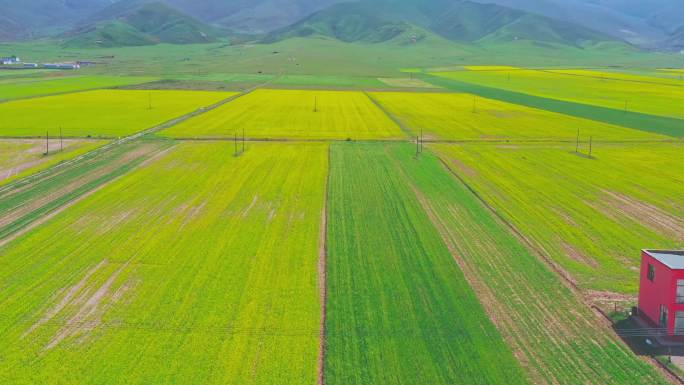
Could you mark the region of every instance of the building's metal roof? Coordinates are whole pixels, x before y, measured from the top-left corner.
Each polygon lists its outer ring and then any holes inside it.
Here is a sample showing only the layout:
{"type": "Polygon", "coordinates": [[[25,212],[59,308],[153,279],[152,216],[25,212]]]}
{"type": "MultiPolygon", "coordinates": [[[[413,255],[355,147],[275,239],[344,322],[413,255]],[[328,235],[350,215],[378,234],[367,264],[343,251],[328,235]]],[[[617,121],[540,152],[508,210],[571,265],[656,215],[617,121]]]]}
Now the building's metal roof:
{"type": "Polygon", "coordinates": [[[644,250],[651,256],[671,269],[684,269],[684,251],[670,250],[644,250]]]}

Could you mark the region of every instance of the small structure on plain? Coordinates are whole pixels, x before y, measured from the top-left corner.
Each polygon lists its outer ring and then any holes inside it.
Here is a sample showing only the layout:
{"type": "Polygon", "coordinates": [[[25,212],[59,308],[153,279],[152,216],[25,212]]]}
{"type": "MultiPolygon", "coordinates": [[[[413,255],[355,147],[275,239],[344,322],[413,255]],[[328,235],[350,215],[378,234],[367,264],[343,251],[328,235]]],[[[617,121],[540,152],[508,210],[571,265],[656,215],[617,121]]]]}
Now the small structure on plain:
{"type": "Polygon", "coordinates": [[[640,315],[656,327],[664,329],[669,336],[684,336],[684,250],[643,250],[642,255],[639,298],[639,309],[640,315]]]}

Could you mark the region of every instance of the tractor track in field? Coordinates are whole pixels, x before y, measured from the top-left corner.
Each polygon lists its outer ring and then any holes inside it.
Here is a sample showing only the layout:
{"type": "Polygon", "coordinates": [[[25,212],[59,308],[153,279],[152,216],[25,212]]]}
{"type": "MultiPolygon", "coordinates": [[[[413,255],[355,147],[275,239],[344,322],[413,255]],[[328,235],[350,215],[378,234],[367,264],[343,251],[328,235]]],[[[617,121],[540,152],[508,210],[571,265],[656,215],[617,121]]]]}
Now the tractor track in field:
{"type": "Polygon", "coordinates": [[[325,385],[325,364],[326,342],[327,303],[327,260],[328,248],[327,243],[328,203],[328,197],[331,173],[330,174],[331,149],[328,145],[327,155],[328,159],[328,170],[324,194],[324,201],[321,221],[321,225],[319,243],[319,257],[318,270],[319,288],[321,303],[321,315],[319,344],[318,367],[318,374],[317,385],[325,385]]]}
{"type": "Polygon", "coordinates": [[[93,168],[79,175],[67,175],[72,169],[64,169],[65,176],[57,173],[57,177],[49,176],[31,185],[26,185],[8,193],[2,198],[9,198],[10,206],[2,208],[0,212],[4,217],[0,221],[0,246],[4,245],[43,223],[122,177],[132,170],[142,167],[170,150],[174,146],[144,144],[133,148],[118,156],[110,157],[99,163],[95,162],[93,168]],[[34,197],[31,187],[37,187],[40,193],[34,197]],[[60,176],[64,176],[64,183],[54,181],[60,176]],[[17,199],[14,194],[19,194],[17,199]]]}
{"type": "MultiPolygon", "coordinates": [[[[587,295],[564,269],[551,260],[543,250],[538,247],[490,204],[464,178],[451,168],[447,162],[441,156],[437,156],[442,165],[461,183],[465,186],[468,191],[490,212],[493,214],[496,219],[512,232],[513,235],[529,250],[535,255],[558,276],[561,278],[561,282],[574,294],[577,299],[591,310],[595,315],[597,320],[603,323],[606,328],[612,330],[613,322],[599,307],[592,304],[587,295]]],[[[670,369],[653,357],[649,356],[638,356],[643,360],[649,363],[653,366],[666,378],[675,384],[684,384],[684,380],[670,369]]],[[[616,340],[624,343],[617,334],[612,333],[616,340]]]]}

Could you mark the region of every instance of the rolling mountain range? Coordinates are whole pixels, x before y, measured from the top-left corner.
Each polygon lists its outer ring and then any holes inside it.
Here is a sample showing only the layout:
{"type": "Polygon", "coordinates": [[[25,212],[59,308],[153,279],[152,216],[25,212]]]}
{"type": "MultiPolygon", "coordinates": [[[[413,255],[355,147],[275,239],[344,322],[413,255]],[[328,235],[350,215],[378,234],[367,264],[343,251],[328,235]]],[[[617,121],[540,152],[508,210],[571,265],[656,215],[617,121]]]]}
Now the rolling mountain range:
{"type": "Polygon", "coordinates": [[[107,47],[148,45],[161,43],[184,44],[214,42],[218,37],[225,36],[226,32],[202,22],[178,10],[160,2],[154,2],[122,1],[111,5],[93,15],[85,22],[60,36],[66,39],[64,46],[71,47],[107,47]]]}
{"type": "Polygon", "coordinates": [[[490,3],[531,12],[553,18],[563,20],[622,39],[643,47],[660,48],[667,48],[675,31],[684,24],[684,1],[677,0],[528,0],[472,0],[481,3],[490,3]]]}
{"type": "Polygon", "coordinates": [[[283,40],[287,38],[317,35],[330,37],[348,42],[360,41],[373,43],[399,39],[404,42],[417,42],[428,34],[433,33],[449,40],[462,43],[492,42],[497,43],[519,40],[526,40],[582,47],[604,41],[616,40],[608,35],[592,31],[586,28],[522,11],[490,4],[480,4],[468,1],[449,1],[435,0],[428,2],[415,2],[383,0],[379,1],[337,4],[318,12],[295,24],[269,34],[265,41],[283,40]]]}
{"type": "Polygon", "coordinates": [[[414,44],[432,35],[460,43],[503,43],[521,40],[583,48],[606,42],[628,45],[624,41],[643,47],[681,49],[684,3],[677,0],[653,0],[646,5],[641,1],[627,0],[364,0],[349,2],[336,0],[65,0],[57,2],[49,0],[0,0],[0,40],[4,41],[49,36],[60,38],[66,47],[107,47],[164,43],[184,44],[210,42],[237,34],[252,34],[254,40],[270,42],[301,36],[318,36],[350,42],[378,43],[392,41],[402,44],[414,44]]]}

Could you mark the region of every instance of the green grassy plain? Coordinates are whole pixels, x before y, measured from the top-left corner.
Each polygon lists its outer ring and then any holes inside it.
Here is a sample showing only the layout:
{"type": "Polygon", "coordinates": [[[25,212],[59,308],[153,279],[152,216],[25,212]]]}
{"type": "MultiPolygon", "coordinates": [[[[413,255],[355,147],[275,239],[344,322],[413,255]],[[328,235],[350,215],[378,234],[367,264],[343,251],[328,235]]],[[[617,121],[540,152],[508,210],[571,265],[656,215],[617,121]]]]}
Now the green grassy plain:
{"type": "Polygon", "coordinates": [[[174,384],[316,384],[321,310],[317,273],[327,164],[327,146],[322,144],[296,145],[250,145],[245,154],[234,158],[230,143],[183,143],[82,201],[35,230],[0,248],[0,349],[3,363],[0,367],[0,382],[8,384],[174,384]]]}
{"type": "Polygon", "coordinates": [[[376,384],[526,384],[525,376],[510,350],[490,321],[415,195],[402,170],[402,163],[411,162],[412,146],[357,143],[332,144],[329,194],[327,262],[328,299],[327,306],[325,375],[327,385],[376,384]]]}
{"type": "Polygon", "coordinates": [[[55,142],[49,143],[49,148],[53,152],[46,156],[46,144],[44,140],[0,140],[0,186],[4,185],[21,178],[30,175],[48,168],[63,161],[76,157],[98,147],[105,143],[101,141],[67,140],[64,143],[63,151],[60,151],[60,146],[59,142],[55,142]]]}
{"type": "Polygon", "coordinates": [[[396,146],[389,153],[401,168],[411,188],[417,195],[422,206],[439,232],[478,298],[533,382],[539,384],[662,384],[667,383],[654,369],[637,357],[613,335],[613,331],[577,297],[577,293],[566,287],[558,276],[525,247],[467,188],[450,174],[437,157],[425,151],[419,160],[413,160],[411,152],[396,146]]]}
{"type": "Polygon", "coordinates": [[[186,137],[199,138],[214,137],[232,138],[236,132],[241,136],[244,128],[246,137],[253,138],[326,139],[396,139],[405,137],[398,126],[390,119],[362,92],[349,91],[267,90],[261,89],[237,99],[221,107],[162,131],[160,135],[178,138],[186,137]]]}
{"type": "Polygon", "coordinates": [[[579,129],[581,137],[587,138],[592,137],[596,140],[650,140],[669,139],[665,136],[574,117],[485,98],[465,93],[420,93],[374,92],[372,96],[417,136],[422,128],[426,139],[455,140],[554,140],[575,141],[579,129]]]}
{"type": "Polygon", "coordinates": [[[148,77],[94,76],[74,76],[72,77],[38,78],[32,77],[33,78],[10,79],[0,80],[0,100],[8,100],[46,95],[113,87],[149,82],[156,79],[148,77]]]}
{"type": "Polygon", "coordinates": [[[593,77],[585,76],[591,71],[585,71],[583,76],[574,76],[567,73],[536,70],[517,69],[497,71],[461,71],[438,73],[433,74],[447,78],[549,98],[604,107],[617,110],[625,110],[680,119],[684,118],[684,109],[679,107],[684,101],[684,86],[651,83],[647,85],[637,82],[621,79],[602,77],[601,72],[595,72],[593,77]]]}
{"type": "Polygon", "coordinates": [[[118,90],[97,90],[32,99],[20,100],[0,104],[0,136],[25,137],[45,136],[47,131],[51,137],[59,136],[60,126],[65,137],[116,137],[128,135],[154,126],[230,97],[235,93],[192,91],[140,91],[118,90]]]}
{"type": "MultiPolygon", "coordinates": [[[[684,179],[680,170],[684,168],[684,147],[680,144],[657,144],[603,145],[593,148],[593,158],[575,154],[573,145],[556,146],[436,145],[435,148],[455,172],[463,177],[492,205],[583,288],[632,294],[637,292],[641,248],[684,248],[684,179]]],[[[585,155],[588,151],[587,143],[582,143],[581,150],[585,155]]]]}
{"type": "Polygon", "coordinates": [[[59,61],[98,57],[103,65],[82,69],[81,73],[110,75],[149,76],[169,78],[211,74],[275,75],[279,74],[330,77],[405,77],[401,68],[428,68],[471,64],[531,66],[610,66],[663,68],[668,67],[684,67],[684,57],[674,55],[599,47],[583,49],[551,44],[540,45],[527,41],[465,45],[432,36],[415,44],[384,43],[380,44],[350,43],[324,38],[294,38],[271,44],[232,44],[222,43],[177,45],[161,44],[152,46],[90,49],[63,48],[49,40],[21,43],[0,43],[0,51],[14,53],[28,61],[59,61]]]}

